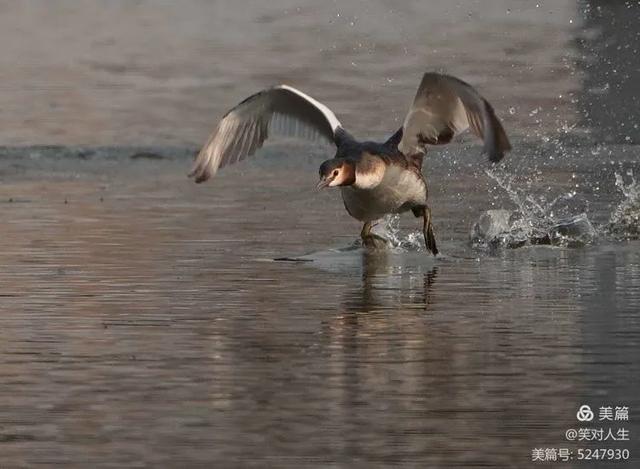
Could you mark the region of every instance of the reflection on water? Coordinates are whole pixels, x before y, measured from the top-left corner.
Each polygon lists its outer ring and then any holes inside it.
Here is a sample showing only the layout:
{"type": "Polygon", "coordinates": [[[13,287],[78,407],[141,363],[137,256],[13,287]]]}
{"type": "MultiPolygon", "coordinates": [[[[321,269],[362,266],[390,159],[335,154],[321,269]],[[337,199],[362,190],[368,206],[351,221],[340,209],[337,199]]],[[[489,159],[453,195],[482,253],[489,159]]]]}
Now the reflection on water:
{"type": "MultiPolygon", "coordinates": [[[[0,2],[0,136],[3,144],[104,144],[103,148],[0,148],[0,214],[3,247],[0,251],[0,467],[431,467],[530,467],[533,447],[579,447],[564,440],[565,429],[576,427],[575,412],[581,404],[630,406],[632,441],[618,444],[637,458],[640,320],[640,243],[636,240],[620,242],[602,237],[581,248],[525,246],[488,255],[469,247],[468,229],[486,209],[515,210],[518,204],[488,176],[477,145],[453,145],[433,150],[425,165],[438,241],[444,255],[436,259],[417,249],[372,253],[350,248],[362,227],[348,217],[336,192],[313,193],[318,164],[330,155],[322,148],[275,146],[264,150],[253,166],[242,163],[208,185],[198,187],[186,179],[188,160],[220,114],[252,91],[277,82],[290,82],[328,103],[359,137],[387,135],[398,127],[424,68],[456,74],[478,86],[494,105],[513,138],[514,150],[504,162],[504,173],[524,197],[577,193],[593,226],[624,220],[624,233],[637,232],[636,198],[618,190],[614,174],[640,174],[635,139],[634,49],[627,48],[638,28],[619,2],[502,0],[431,2],[273,0],[269,2],[159,2],[0,2]],[[626,143],[592,147],[583,142],[569,147],[557,134],[579,122],[577,103],[598,140],[626,143]],[[584,56],[584,91],[573,66],[575,28],[585,31],[578,48],[584,56]],[[181,146],[148,150],[120,147],[126,143],[181,146]],[[310,262],[272,262],[281,256],[310,262]]],[[[422,239],[410,216],[390,227],[402,242],[422,239]]]]}
{"type": "Polygon", "coordinates": [[[422,263],[417,265],[405,265],[401,256],[393,256],[388,253],[377,251],[372,252],[364,251],[358,254],[362,261],[362,284],[345,296],[344,306],[348,311],[369,313],[373,310],[382,309],[390,304],[395,304],[394,308],[401,305],[412,305],[426,309],[428,307],[431,288],[436,279],[438,267],[427,259],[421,259],[422,263]]]}
{"type": "MultiPolygon", "coordinates": [[[[40,158],[36,168],[25,173],[15,170],[19,157],[5,159],[10,176],[0,187],[4,248],[0,253],[0,336],[3,385],[0,389],[0,446],[4,465],[192,466],[224,461],[224,467],[262,466],[265,460],[278,467],[318,466],[528,467],[532,447],[578,447],[563,440],[565,430],[576,426],[575,413],[580,404],[640,406],[637,351],[640,338],[640,257],[637,241],[620,244],[605,241],[582,249],[527,247],[487,256],[468,247],[468,224],[493,203],[509,209],[509,199],[494,199],[483,166],[462,146],[453,146],[447,159],[431,160],[429,178],[452,182],[432,187],[434,217],[444,256],[435,260],[423,251],[366,252],[359,249],[334,249],[351,245],[361,228],[345,214],[337,194],[312,192],[318,159],[297,169],[295,152],[234,169],[207,187],[192,185],[184,176],[185,158],[148,160],[123,157],[96,160],[40,158]],[[269,258],[300,255],[313,262],[271,262],[269,258]],[[457,168],[455,179],[449,179],[450,164],[457,168]],[[31,174],[47,173],[47,183],[31,174]],[[281,186],[281,173],[291,184],[281,186]],[[276,164],[280,171],[263,171],[276,164]]],[[[620,198],[613,176],[608,184],[596,159],[585,161],[586,152],[545,174],[561,193],[575,182],[570,173],[575,170],[587,188],[595,177],[603,181],[599,193],[589,193],[592,218],[606,221],[620,198]]],[[[536,167],[527,149],[512,158],[525,173],[521,158],[536,167]]],[[[413,218],[401,219],[403,230],[416,230],[413,218]]],[[[634,419],[628,425],[633,435],[640,431],[634,419]]],[[[623,446],[638,452],[636,439],[623,446]]]]}

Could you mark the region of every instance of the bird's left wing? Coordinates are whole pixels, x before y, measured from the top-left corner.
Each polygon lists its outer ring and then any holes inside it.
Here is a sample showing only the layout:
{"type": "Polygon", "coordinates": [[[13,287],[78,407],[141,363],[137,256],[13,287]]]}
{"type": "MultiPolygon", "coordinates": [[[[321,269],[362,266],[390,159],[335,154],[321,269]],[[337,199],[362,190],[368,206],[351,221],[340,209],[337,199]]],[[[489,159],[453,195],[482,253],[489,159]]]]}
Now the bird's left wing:
{"type": "Polygon", "coordinates": [[[214,176],[219,168],[234,163],[254,154],[256,150],[262,147],[270,132],[313,140],[322,139],[333,143],[345,133],[335,115],[328,107],[298,90],[286,85],[279,85],[259,92],[249,97],[225,114],[198,155],[190,174],[198,184],[214,176]]]}
{"type": "Polygon", "coordinates": [[[404,154],[408,156],[425,152],[423,146],[448,143],[452,138],[468,128],[478,137],[484,141],[484,150],[489,156],[490,161],[496,162],[501,160],[505,152],[511,149],[509,140],[492,106],[470,85],[454,77],[436,73],[425,73],[422,80],[413,103],[405,119],[398,148],[404,154]]]}

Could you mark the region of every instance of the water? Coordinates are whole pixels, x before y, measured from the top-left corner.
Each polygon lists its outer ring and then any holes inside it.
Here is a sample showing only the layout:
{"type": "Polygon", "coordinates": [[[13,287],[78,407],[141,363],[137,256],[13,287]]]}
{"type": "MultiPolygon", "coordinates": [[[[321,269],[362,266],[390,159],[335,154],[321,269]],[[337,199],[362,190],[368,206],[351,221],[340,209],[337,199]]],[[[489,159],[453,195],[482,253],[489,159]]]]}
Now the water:
{"type": "MultiPolygon", "coordinates": [[[[588,202],[577,196],[577,192],[573,190],[547,201],[544,196],[536,196],[530,193],[530,188],[521,188],[514,185],[515,176],[500,174],[493,170],[488,170],[487,175],[494,180],[498,187],[503,189],[517,207],[514,211],[502,209],[485,211],[473,226],[470,235],[472,244],[478,248],[494,249],[500,247],[514,248],[532,244],[544,244],[576,247],[593,243],[597,238],[597,231],[587,216],[588,202]]],[[[621,225],[618,221],[611,225],[621,225]]]]}
{"type": "Polygon", "coordinates": [[[640,235],[640,186],[634,178],[632,170],[628,170],[627,175],[631,182],[625,183],[625,177],[619,174],[615,173],[616,185],[624,197],[622,201],[615,209],[606,228],[611,235],[618,239],[637,239],[640,235]]]}
{"type": "MultiPolygon", "coordinates": [[[[624,114],[625,126],[597,145],[593,136],[603,131],[594,112],[585,124],[579,116],[582,77],[575,63],[574,35],[588,33],[575,2],[428,2],[389,3],[385,2],[254,2],[250,7],[186,1],[179,5],[144,1],[80,4],[76,2],[0,4],[3,59],[0,128],[0,157],[0,211],[3,248],[0,252],[0,467],[542,467],[530,460],[533,448],[629,448],[633,459],[629,464],[561,462],[562,467],[636,467],[639,453],[640,326],[639,149],[632,144],[634,115],[624,114]],[[365,251],[357,243],[361,226],[346,214],[337,191],[314,191],[318,166],[332,151],[286,142],[266,148],[258,159],[225,169],[213,182],[197,186],[185,177],[195,151],[223,110],[258,87],[284,78],[329,103],[357,136],[383,137],[398,127],[425,64],[461,75],[479,86],[494,104],[513,138],[514,150],[499,168],[489,168],[472,139],[433,150],[425,164],[440,256],[435,259],[422,249],[421,222],[409,214],[387,220],[375,228],[393,242],[389,250],[365,251]],[[582,405],[630,407],[630,421],[611,425],[631,430],[629,442],[567,442],[566,429],[586,427],[575,418],[582,405]],[[470,239],[472,227],[489,209],[517,215],[489,248],[470,239]]],[[[613,75],[608,88],[620,98],[613,75]]]]}
{"type": "MultiPolygon", "coordinates": [[[[217,117],[254,91],[281,82],[296,86],[329,105],[356,135],[382,135],[399,128],[425,68],[444,71],[466,78],[482,88],[503,117],[512,106],[511,127],[530,133],[543,132],[576,122],[575,101],[582,77],[572,64],[577,54],[570,46],[578,31],[568,20],[582,16],[574,0],[557,0],[538,9],[529,0],[445,1],[423,1],[352,0],[317,2],[310,0],[274,0],[267,3],[257,0],[204,2],[197,0],[171,2],[114,0],[85,2],[36,0],[25,5],[0,1],[0,81],[3,91],[0,95],[0,135],[2,144],[184,145],[204,142],[217,117]],[[542,109],[535,117],[528,116],[533,109],[542,109]]],[[[616,91],[615,78],[610,76],[612,94],[616,91]]]]}
{"type": "MultiPolygon", "coordinates": [[[[3,371],[1,444],[8,465],[175,465],[225,461],[223,465],[330,466],[386,466],[396,464],[459,467],[526,465],[533,447],[578,447],[563,440],[565,430],[576,426],[575,413],[580,404],[638,406],[640,318],[640,243],[605,240],[579,248],[531,246],[488,253],[471,247],[467,229],[484,207],[513,208],[508,195],[484,172],[485,163],[460,144],[429,160],[429,180],[448,180],[448,184],[431,184],[436,233],[444,256],[435,260],[420,248],[398,249],[370,254],[351,247],[361,228],[344,213],[337,193],[313,191],[319,155],[299,163],[287,147],[274,147],[261,161],[232,168],[209,186],[195,185],[185,178],[191,150],[169,150],[161,159],[131,158],[139,149],[84,151],[81,159],[73,149],[59,159],[54,148],[7,153],[0,199],[4,228],[0,288],[4,313],[0,318],[3,371]],[[304,258],[312,262],[273,262],[276,257],[304,258]]],[[[591,219],[606,221],[625,197],[617,188],[614,172],[603,178],[599,166],[609,164],[581,154],[581,158],[568,158],[541,185],[552,182],[557,191],[575,189],[574,171],[586,193],[593,179],[601,182],[597,196],[588,192],[591,219]]],[[[520,142],[509,163],[522,169],[535,166],[526,144],[520,142]]],[[[403,215],[396,235],[404,239],[419,230],[419,220],[403,215]]],[[[636,148],[615,148],[617,161],[636,158],[636,148]]],[[[637,447],[637,440],[620,446],[637,447]]]]}

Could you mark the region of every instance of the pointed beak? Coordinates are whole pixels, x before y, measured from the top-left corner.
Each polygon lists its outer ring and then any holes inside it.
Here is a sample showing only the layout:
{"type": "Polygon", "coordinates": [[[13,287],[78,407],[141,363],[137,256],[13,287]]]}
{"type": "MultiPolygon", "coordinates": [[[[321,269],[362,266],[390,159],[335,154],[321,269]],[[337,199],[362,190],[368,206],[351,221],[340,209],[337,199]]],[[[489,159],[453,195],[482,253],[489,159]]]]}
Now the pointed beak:
{"type": "Polygon", "coordinates": [[[318,183],[316,187],[317,190],[320,190],[328,186],[331,181],[331,179],[327,179],[326,177],[322,177],[322,178],[318,183]]]}

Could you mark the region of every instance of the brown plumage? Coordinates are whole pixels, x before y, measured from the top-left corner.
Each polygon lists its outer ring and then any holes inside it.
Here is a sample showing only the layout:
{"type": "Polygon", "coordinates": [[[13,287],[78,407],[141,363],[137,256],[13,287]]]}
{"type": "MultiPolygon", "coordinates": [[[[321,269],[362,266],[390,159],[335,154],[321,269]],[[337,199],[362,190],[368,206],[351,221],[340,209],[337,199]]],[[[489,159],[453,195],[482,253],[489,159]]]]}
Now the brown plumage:
{"type": "Polygon", "coordinates": [[[405,119],[403,127],[403,136],[398,146],[403,154],[414,154],[423,152],[426,145],[448,144],[453,138],[468,128],[478,137],[484,141],[484,150],[489,156],[490,161],[495,162],[500,161],[504,155],[511,147],[507,136],[490,103],[479,94],[475,89],[465,82],[454,77],[433,73],[426,73],[423,77],[412,105],[405,119]]]}
{"type": "Polygon", "coordinates": [[[448,143],[467,128],[484,141],[484,149],[492,162],[498,162],[511,147],[508,138],[491,105],[470,85],[454,77],[435,73],[425,73],[402,127],[384,143],[358,142],[345,130],[333,112],[326,106],[298,90],[284,84],[264,90],[249,97],[225,114],[198,155],[190,174],[199,183],[216,174],[219,168],[242,160],[252,155],[264,144],[270,133],[277,133],[333,143],[337,150],[335,157],[321,164],[319,187],[340,187],[345,206],[349,214],[365,223],[361,235],[366,245],[372,238],[370,231],[372,222],[389,213],[399,213],[410,210],[416,215],[423,218],[423,232],[427,248],[436,255],[437,250],[431,219],[431,212],[427,204],[427,186],[421,170],[427,146],[448,143]]]}

